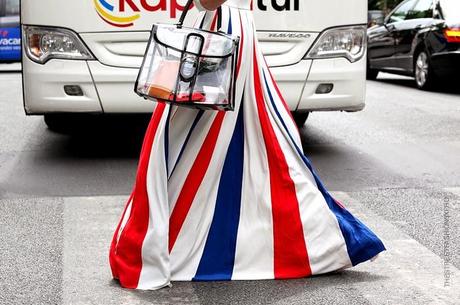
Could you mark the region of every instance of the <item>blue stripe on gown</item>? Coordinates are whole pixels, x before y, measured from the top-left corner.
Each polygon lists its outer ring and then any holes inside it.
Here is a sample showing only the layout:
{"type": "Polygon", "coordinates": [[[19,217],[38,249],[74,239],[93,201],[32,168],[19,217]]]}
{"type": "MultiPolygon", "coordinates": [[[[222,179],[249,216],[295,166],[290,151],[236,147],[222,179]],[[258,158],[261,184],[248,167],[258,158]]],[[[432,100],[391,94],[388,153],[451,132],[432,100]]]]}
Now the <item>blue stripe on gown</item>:
{"type": "Polygon", "coordinates": [[[222,280],[231,280],[235,258],[237,235],[240,215],[243,171],[244,157],[244,133],[243,108],[241,104],[233,135],[226,156],[219,185],[214,214],[202,257],[193,281],[222,280]]]}

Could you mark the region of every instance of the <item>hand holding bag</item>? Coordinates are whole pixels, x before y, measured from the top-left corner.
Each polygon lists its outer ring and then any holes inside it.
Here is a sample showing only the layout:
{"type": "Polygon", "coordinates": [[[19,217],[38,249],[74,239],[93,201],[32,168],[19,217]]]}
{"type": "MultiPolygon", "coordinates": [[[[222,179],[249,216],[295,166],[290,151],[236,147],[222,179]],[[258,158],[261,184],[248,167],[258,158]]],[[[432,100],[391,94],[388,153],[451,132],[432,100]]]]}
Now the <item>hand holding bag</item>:
{"type": "Polygon", "coordinates": [[[162,24],[158,23],[153,25],[150,38],[135,85],[135,92],[142,97],[153,101],[170,103],[181,106],[210,110],[221,110],[226,111],[234,109],[234,102],[236,75],[236,66],[238,54],[239,38],[222,32],[214,32],[193,28],[183,27],[183,21],[194,0],[189,0],[186,5],[177,25],[162,24]]]}

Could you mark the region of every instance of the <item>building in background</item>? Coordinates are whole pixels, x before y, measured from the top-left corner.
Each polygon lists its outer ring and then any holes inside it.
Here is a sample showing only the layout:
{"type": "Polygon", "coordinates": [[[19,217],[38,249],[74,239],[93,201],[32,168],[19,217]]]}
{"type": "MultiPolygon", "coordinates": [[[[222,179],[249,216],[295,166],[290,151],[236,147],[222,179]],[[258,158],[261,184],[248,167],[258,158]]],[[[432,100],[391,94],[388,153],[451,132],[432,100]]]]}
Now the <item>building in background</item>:
{"type": "Polygon", "coordinates": [[[19,15],[20,11],[20,5],[19,0],[0,0],[0,62],[19,62],[21,59],[21,46],[20,23],[20,19],[19,15]]]}

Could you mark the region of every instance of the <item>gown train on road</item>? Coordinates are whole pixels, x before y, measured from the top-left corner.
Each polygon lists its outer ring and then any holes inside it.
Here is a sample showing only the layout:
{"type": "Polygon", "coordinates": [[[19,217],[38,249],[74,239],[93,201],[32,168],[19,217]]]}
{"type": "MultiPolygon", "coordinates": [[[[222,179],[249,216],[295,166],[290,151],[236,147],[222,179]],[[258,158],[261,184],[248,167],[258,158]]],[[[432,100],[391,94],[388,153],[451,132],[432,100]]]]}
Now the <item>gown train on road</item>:
{"type": "Polygon", "coordinates": [[[300,278],[347,268],[370,259],[385,249],[379,238],[328,193],[303,152],[299,133],[285,102],[269,70],[256,40],[252,12],[232,4],[245,2],[250,0],[230,0],[216,11],[205,11],[200,14],[195,26],[205,29],[218,30],[240,36],[240,56],[237,66],[236,104],[234,112],[203,111],[157,103],[144,138],[134,187],[115,232],[110,251],[110,263],[113,275],[123,287],[141,289],[156,289],[169,285],[171,281],[243,280],[300,278]]]}

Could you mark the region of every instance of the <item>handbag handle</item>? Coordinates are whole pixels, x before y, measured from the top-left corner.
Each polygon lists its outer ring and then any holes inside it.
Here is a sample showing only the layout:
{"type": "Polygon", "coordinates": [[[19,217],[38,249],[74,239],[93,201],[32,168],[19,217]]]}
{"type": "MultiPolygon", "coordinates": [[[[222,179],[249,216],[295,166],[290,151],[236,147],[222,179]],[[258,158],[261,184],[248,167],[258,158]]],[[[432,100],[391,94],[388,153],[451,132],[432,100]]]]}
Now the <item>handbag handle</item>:
{"type": "Polygon", "coordinates": [[[183,24],[187,14],[190,9],[193,2],[193,0],[188,0],[180,17],[179,21],[177,25],[178,28],[182,28],[183,24]]]}

